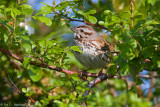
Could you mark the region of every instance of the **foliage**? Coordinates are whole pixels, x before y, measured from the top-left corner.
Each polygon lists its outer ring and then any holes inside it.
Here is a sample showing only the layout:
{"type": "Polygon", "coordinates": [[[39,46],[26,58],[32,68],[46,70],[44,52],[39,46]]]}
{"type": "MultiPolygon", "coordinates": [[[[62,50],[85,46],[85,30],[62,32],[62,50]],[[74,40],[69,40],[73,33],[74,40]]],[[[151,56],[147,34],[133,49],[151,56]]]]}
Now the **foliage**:
{"type": "MultiPolygon", "coordinates": [[[[131,2],[124,0],[98,0],[96,4],[90,0],[82,0],[62,1],[58,4],[53,0],[53,6],[51,6],[42,2],[43,5],[38,12],[34,10],[32,6],[26,3],[26,0],[17,3],[12,1],[2,1],[0,8],[0,48],[8,50],[23,58],[22,63],[16,60],[7,55],[0,53],[0,67],[4,76],[8,70],[8,72],[15,85],[24,93],[22,94],[37,100],[32,106],[58,106],[62,107],[67,106],[71,107],[76,106],[84,106],[79,104],[86,98],[82,96],[85,90],[89,90],[87,87],[88,82],[84,81],[77,76],[79,75],[69,75],[56,71],[50,70],[45,67],[32,65],[30,63],[31,61],[40,64],[53,65],[51,66],[67,69],[77,70],[82,68],[76,60],[71,52],[72,50],[81,52],[77,46],[69,46],[70,40],[68,43],[62,35],[72,33],[69,29],[73,24],[72,21],[83,22],[91,25],[95,24],[95,30],[100,31],[102,27],[112,34],[107,38],[112,38],[112,42],[116,41],[115,43],[115,50],[121,53],[113,58],[113,59],[107,73],[110,74],[117,75],[117,65],[120,65],[120,73],[122,76],[131,75],[133,80],[131,86],[127,85],[125,80],[121,79],[112,79],[107,82],[105,81],[95,86],[91,91],[90,95],[87,96],[87,102],[88,106],[107,106],[109,107],[114,106],[118,107],[125,106],[134,107],[136,106],[141,107],[152,106],[154,97],[149,98],[149,94],[146,96],[143,92],[140,96],[137,86],[145,83],[137,76],[144,70],[156,72],[159,77],[160,69],[160,10],[159,6],[160,2],[159,0],[130,0],[131,2]],[[30,35],[26,26],[35,28],[35,33],[30,35]],[[134,7],[130,6],[133,1],[134,7]],[[54,16],[51,19],[49,15],[54,16]]],[[[16,95],[11,86],[6,85],[5,81],[1,81],[1,99],[0,103],[24,103],[28,98],[20,94],[16,95]],[[8,99],[4,99],[5,96],[8,99]]],[[[159,81],[155,81],[154,86],[159,85],[159,81]]],[[[88,78],[89,82],[94,78],[88,78]]],[[[160,88],[155,87],[155,91],[160,88]]],[[[89,72],[95,72],[93,70],[89,72]]],[[[27,103],[31,103],[29,100],[27,103]]]]}

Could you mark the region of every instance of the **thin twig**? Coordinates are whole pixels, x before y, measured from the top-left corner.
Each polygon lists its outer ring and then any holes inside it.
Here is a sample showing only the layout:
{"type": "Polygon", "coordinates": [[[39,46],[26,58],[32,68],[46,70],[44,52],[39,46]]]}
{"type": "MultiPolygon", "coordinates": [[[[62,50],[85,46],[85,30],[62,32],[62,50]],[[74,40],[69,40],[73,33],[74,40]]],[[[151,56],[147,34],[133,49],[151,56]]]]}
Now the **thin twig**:
{"type": "Polygon", "coordinates": [[[31,100],[32,102],[35,103],[35,100],[30,97],[25,95],[24,93],[23,93],[17,87],[11,79],[6,68],[6,73],[10,81],[10,82],[8,80],[6,76],[3,76],[3,74],[1,68],[0,68],[1,75],[5,82],[11,86],[17,93],[21,94],[31,100]],[[10,82],[11,82],[11,83],[10,82]]]}
{"type": "Polygon", "coordinates": [[[6,68],[5,69],[6,73],[12,85],[12,87],[15,87],[13,88],[17,91],[15,92],[21,93],[21,92],[13,82],[10,77],[6,68]]]}

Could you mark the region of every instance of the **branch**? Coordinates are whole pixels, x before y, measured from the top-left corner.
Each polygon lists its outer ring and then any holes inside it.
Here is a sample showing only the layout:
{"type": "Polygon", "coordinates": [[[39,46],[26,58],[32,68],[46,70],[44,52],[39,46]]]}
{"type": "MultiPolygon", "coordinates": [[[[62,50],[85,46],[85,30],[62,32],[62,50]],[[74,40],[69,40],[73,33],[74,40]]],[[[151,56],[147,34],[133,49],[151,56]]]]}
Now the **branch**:
{"type": "MultiPolygon", "coordinates": [[[[82,76],[93,77],[98,77],[99,74],[97,73],[91,73],[80,71],[73,71],[64,69],[59,67],[55,67],[51,65],[48,65],[43,62],[38,63],[33,61],[31,61],[30,64],[33,65],[38,66],[43,68],[47,68],[51,70],[55,70],[63,73],[71,75],[74,74],[78,74],[82,76]]],[[[15,54],[11,53],[9,50],[3,49],[1,46],[0,48],[0,52],[1,52],[5,55],[9,56],[16,60],[20,61],[22,64],[24,60],[22,60],[24,59],[20,57],[15,54]]]]}
{"type": "MultiPolygon", "coordinates": [[[[107,74],[103,74],[97,77],[97,78],[90,82],[89,81],[88,88],[90,89],[96,85],[97,84],[103,81],[104,80],[108,79],[108,78],[107,74]]],[[[86,92],[82,95],[84,96],[87,96],[89,94],[90,90],[89,90],[85,91],[86,92]]]]}
{"type": "MultiPolygon", "coordinates": [[[[30,64],[33,65],[41,67],[51,69],[49,70],[54,70],[65,73],[66,74],[72,75],[73,74],[79,74],[81,76],[94,77],[95,78],[99,76],[99,73],[92,73],[81,71],[73,71],[64,69],[59,67],[55,67],[51,65],[47,65],[47,64],[40,62],[42,63],[39,63],[31,61],[30,64]]],[[[12,53],[8,50],[6,50],[1,47],[0,48],[0,53],[1,51],[4,55],[9,56],[16,60],[21,61],[19,62],[23,63],[23,59],[20,57],[12,53]]],[[[140,75],[139,77],[139,75],[136,77],[143,78],[159,78],[159,76],[155,75],[157,76],[144,75],[140,75]]],[[[121,76],[124,77],[133,77],[130,75],[126,76],[121,76]]],[[[114,76],[114,78],[119,78],[116,76],[114,76]]],[[[105,75],[103,72],[102,75],[105,75]]]]}
{"type": "MultiPolygon", "coordinates": [[[[100,28],[107,30],[108,30],[108,28],[98,25],[96,25],[86,21],[85,19],[84,21],[82,20],[74,19],[67,16],[68,15],[63,15],[59,13],[55,12],[57,14],[69,20],[70,21],[74,21],[83,22],[89,25],[100,28]]],[[[111,31],[111,30],[110,29],[110,31],[111,31]]]]}
{"type": "MultiPolygon", "coordinates": [[[[63,69],[59,67],[55,67],[51,65],[48,65],[44,63],[39,63],[32,61],[31,60],[30,64],[33,65],[41,67],[50,69],[51,70],[55,70],[60,71],[64,73],[68,74],[72,75],[70,74],[78,73],[79,75],[79,72],[77,71],[71,71],[63,69]]],[[[24,60],[22,60],[24,59],[12,53],[8,50],[6,50],[1,47],[0,46],[0,51],[5,55],[7,55],[21,62],[22,64],[24,60]]]]}
{"type": "MultiPolygon", "coordinates": [[[[33,65],[41,67],[51,69],[49,70],[54,70],[65,73],[66,74],[72,75],[73,74],[79,74],[81,76],[94,77],[95,78],[99,76],[99,73],[92,73],[81,71],[73,71],[64,69],[59,67],[55,67],[51,65],[47,65],[47,64],[40,62],[42,63],[39,63],[31,61],[30,64],[33,65]]],[[[4,55],[9,56],[16,60],[21,61],[19,62],[23,63],[23,59],[12,53],[8,50],[6,50],[1,47],[0,48],[0,53],[1,51],[4,55]]],[[[159,78],[159,76],[155,75],[157,76],[144,75],[140,75],[139,77],[139,75],[136,77],[143,78],[159,78]]],[[[133,77],[130,75],[126,76],[121,76],[124,77],[133,77]]],[[[114,78],[118,78],[118,76],[114,76],[114,78]]],[[[105,75],[103,72],[102,75],[105,75]]]]}

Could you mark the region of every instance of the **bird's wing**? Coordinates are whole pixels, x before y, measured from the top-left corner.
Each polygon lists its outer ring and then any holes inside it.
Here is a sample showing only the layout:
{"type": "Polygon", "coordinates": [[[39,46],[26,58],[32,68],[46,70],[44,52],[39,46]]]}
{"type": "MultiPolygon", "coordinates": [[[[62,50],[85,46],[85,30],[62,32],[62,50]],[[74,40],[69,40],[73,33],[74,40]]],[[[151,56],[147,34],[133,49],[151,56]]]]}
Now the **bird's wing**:
{"type": "Polygon", "coordinates": [[[97,47],[98,50],[102,50],[106,52],[106,51],[113,52],[114,52],[114,46],[105,40],[104,38],[100,37],[95,39],[90,40],[90,41],[93,45],[97,47]]]}

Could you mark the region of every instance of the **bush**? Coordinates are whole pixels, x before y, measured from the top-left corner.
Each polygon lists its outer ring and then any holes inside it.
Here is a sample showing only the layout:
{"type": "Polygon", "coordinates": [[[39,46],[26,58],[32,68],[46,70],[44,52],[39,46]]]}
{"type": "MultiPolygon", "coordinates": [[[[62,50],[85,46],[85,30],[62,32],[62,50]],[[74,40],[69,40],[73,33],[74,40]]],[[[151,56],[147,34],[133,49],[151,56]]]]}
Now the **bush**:
{"type": "Polygon", "coordinates": [[[95,3],[91,0],[85,0],[61,1],[58,5],[56,0],[53,0],[53,6],[40,2],[43,4],[39,11],[33,10],[32,5],[26,4],[27,0],[19,1],[2,1],[0,4],[0,52],[0,66],[1,76],[4,81],[1,81],[0,98],[0,104],[7,106],[6,104],[11,104],[15,106],[20,106],[20,104],[25,104],[35,106],[62,106],[60,107],[69,106],[69,107],[76,106],[114,106],[118,107],[127,105],[133,107],[135,106],[142,107],[150,106],[158,104],[154,101],[159,97],[158,88],[159,90],[159,81],[160,61],[160,10],[159,6],[160,2],[159,0],[132,0],[128,1],[116,0],[111,1],[99,0],[95,3]],[[89,70],[91,76],[86,72],[82,71],[83,67],[75,60],[71,50],[80,51],[78,47],[70,45],[70,33],[74,33],[69,29],[78,22],[82,22],[91,26],[98,32],[105,31],[104,37],[115,45],[115,50],[121,53],[113,57],[113,61],[109,64],[111,65],[107,70],[107,75],[105,74],[98,76],[98,70],[89,70]],[[150,87],[148,91],[144,90],[141,86],[145,81],[150,81],[150,87]],[[142,75],[145,70],[148,75],[142,75]],[[119,64],[120,69],[116,69],[119,64]],[[100,78],[100,82],[96,80],[100,78]],[[109,32],[111,35],[108,36],[109,32]]]}

